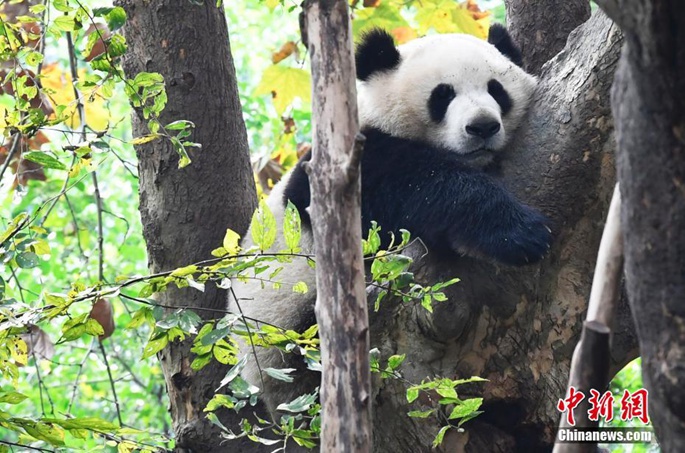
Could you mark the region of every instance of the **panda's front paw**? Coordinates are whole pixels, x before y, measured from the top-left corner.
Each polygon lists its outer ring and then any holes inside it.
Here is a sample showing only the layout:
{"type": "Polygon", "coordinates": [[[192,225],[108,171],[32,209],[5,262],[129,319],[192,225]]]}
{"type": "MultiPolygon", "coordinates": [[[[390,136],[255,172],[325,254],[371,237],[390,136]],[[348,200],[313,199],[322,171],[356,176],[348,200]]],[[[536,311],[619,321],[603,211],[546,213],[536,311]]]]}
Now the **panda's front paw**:
{"type": "Polygon", "coordinates": [[[541,214],[527,207],[522,212],[518,212],[510,222],[501,231],[502,235],[495,242],[491,251],[493,257],[504,264],[518,266],[536,263],[541,260],[550,248],[552,237],[551,231],[548,225],[549,221],[541,214]]]}

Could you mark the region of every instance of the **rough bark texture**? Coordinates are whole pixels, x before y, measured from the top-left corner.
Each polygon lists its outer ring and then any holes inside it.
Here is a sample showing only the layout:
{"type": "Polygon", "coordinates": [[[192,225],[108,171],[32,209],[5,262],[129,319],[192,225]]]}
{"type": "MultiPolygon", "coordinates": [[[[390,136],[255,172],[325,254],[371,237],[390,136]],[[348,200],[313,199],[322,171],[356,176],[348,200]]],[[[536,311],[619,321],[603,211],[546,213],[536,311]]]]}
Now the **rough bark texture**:
{"type": "MultiPolygon", "coordinates": [[[[552,447],[559,415],[555,407],[558,399],[564,397],[572,352],[578,340],[586,310],[599,242],[615,181],[613,126],[610,114],[609,92],[621,45],[620,31],[600,12],[570,35],[566,48],[543,69],[530,116],[502,164],[501,180],[520,197],[552,218],[555,241],[548,257],[540,265],[516,270],[466,258],[454,262],[430,255],[416,265],[417,278],[427,282],[444,281],[456,275],[463,280],[448,291],[449,301],[435,306],[434,316],[419,307],[399,306],[385,300],[382,312],[372,316],[372,346],[380,347],[383,357],[396,353],[408,355],[402,370],[407,380],[418,383],[427,376],[469,377],[476,374],[490,381],[461,392],[484,396],[484,414],[465,425],[466,432],[448,431],[443,451],[543,451],[552,447]]],[[[374,439],[376,452],[426,452],[441,423],[434,419],[414,419],[401,415],[407,412],[404,383],[386,379],[374,397],[374,439]]],[[[629,310],[623,301],[613,335],[611,375],[638,354],[629,310]]]]}
{"type": "Polygon", "coordinates": [[[590,2],[586,0],[550,0],[543,2],[536,0],[505,0],[508,30],[523,52],[525,69],[534,74],[539,74],[543,64],[549,60],[564,48],[569,33],[590,17],[590,2]]]}
{"type": "Polygon", "coordinates": [[[623,29],[626,39],[613,90],[612,106],[617,127],[618,151],[618,170],[623,200],[622,223],[624,232],[627,288],[640,340],[644,380],[649,392],[650,413],[662,449],[666,452],[685,452],[685,366],[685,254],[685,100],[685,3],[678,0],[615,0],[598,2],[623,29]]]}
{"type": "Polygon", "coordinates": [[[316,276],[316,313],[320,334],[323,371],[321,389],[322,419],[321,450],[328,452],[368,452],[371,448],[370,378],[369,363],[369,333],[361,239],[360,160],[363,144],[359,138],[355,139],[359,129],[356,102],[355,77],[348,3],[344,0],[309,0],[305,5],[305,19],[312,65],[314,136],[313,141],[313,155],[309,168],[314,243],[317,261],[316,276]]]}
{"type": "MultiPolygon", "coordinates": [[[[140,209],[149,258],[149,268],[153,272],[172,269],[210,257],[210,251],[221,243],[227,227],[241,233],[246,232],[256,201],[253,178],[249,162],[247,139],[238,96],[235,73],[228,43],[228,33],[223,10],[210,0],[201,5],[179,0],[146,1],[142,0],[121,0],[128,15],[126,33],[129,49],[123,66],[131,77],[141,71],[158,72],[165,76],[168,104],[161,118],[163,124],[180,119],[192,120],[197,126],[193,139],[203,145],[203,149],[192,153],[193,164],[184,169],[178,169],[178,156],[167,141],[152,142],[138,147],[140,183],[140,209]]],[[[214,362],[195,374],[190,368],[189,342],[171,344],[159,354],[167,385],[178,450],[217,451],[221,440],[216,429],[204,418],[202,410],[228,369],[214,362]]],[[[208,285],[205,293],[190,289],[181,290],[171,289],[159,295],[160,303],[173,306],[193,306],[211,309],[225,309],[226,293],[208,285]]],[[[147,133],[146,122],[138,111],[133,117],[133,131],[136,136],[147,133]]],[[[214,317],[213,312],[196,310],[201,316],[214,317]]]]}

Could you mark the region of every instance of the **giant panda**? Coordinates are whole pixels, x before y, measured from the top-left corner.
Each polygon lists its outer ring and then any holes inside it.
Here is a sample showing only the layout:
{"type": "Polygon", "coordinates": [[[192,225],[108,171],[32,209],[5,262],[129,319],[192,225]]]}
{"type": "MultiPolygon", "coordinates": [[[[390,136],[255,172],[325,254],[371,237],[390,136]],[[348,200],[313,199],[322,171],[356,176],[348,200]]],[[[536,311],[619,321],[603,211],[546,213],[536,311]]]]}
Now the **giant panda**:
{"type": "MultiPolygon", "coordinates": [[[[521,55],[503,26],[492,25],[487,42],[464,34],[444,34],[423,37],[397,47],[389,33],[376,29],[365,34],[356,47],[359,116],[362,132],[366,138],[362,161],[362,228],[367,231],[372,220],[378,222],[384,232],[410,231],[413,237],[419,237],[430,251],[473,256],[507,265],[519,266],[540,261],[549,248],[551,237],[546,218],[537,211],[523,204],[483,171],[497,153],[505,150],[525,114],[536,85],[536,79],[521,68],[521,55]]],[[[302,258],[287,264],[277,278],[284,286],[279,291],[259,279],[234,280],[229,305],[231,311],[281,327],[301,332],[315,323],[315,270],[302,258]],[[304,281],[309,289],[307,294],[294,293],[290,288],[298,281],[304,281]]],[[[318,385],[320,374],[307,371],[302,359],[273,348],[255,348],[259,364],[254,360],[252,347],[243,344],[240,351],[251,356],[242,373],[243,379],[262,388],[262,398],[273,414],[277,405],[312,390],[318,385]],[[294,368],[298,369],[295,384],[287,384],[260,373],[260,368],[294,368]]],[[[313,254],[313,239],[308,209],[310,200],[309,181],[301,163],[311,159],[309,153],[274,187],[266,202],[282,226],[286,204],[292,202],[302,218],[302,254],[313,254]]],[[[271,253],[287,248],[280,231],[271,253]]],[[[241,246],[248,248],[254,245],[249,231],[241,246]]],[[[270,269],[260,275],[269,276],[270,269]]]]}

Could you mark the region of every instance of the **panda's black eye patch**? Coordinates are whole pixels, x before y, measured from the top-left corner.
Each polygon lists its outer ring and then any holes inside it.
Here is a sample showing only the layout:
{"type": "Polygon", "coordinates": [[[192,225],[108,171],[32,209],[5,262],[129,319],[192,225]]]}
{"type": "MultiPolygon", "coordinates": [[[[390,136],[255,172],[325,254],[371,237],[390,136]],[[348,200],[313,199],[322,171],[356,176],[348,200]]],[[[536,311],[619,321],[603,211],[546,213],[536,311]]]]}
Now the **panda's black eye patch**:
{"type": "Polygon", "coordinates": [[[510,111],[512,107],[512,101],[509,95],[500,82],[494,79],[493,79],[488,82],[488,93],[493,97],[500,107],[503,115],[505,115],[510,111]]]}
{"type": "Polygon", "coordinates": [[[453,87],[448,84],[438,84],[432,91],[428,101],[428,107],[430,116],[433,121],[437,123],[441,122],[445,116],[450,103],[456,97],[456,93],[453,87]]]}

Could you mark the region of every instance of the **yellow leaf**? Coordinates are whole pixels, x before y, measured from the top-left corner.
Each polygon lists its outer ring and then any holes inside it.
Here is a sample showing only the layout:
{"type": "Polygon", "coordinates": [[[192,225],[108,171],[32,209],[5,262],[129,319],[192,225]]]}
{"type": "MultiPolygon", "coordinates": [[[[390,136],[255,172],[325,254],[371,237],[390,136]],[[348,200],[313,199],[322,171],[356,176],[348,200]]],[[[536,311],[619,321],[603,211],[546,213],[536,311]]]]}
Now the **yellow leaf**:
{"type": "Polygon", "coordinates": [[[20,338],[16,337],[10,340],[10,354],[13,360],[18,364],[23,366],[27,364],[28,360],[28,347],[25,341],[20,338]]]}
{"type": "Polygon", "coordinates": [[[381,28],[387,30],[393,30],[397,28],[410,26],[401,15],[398,8],[390,5],[386,3],[382,3],[376,7],[369,7],[355,12],[355,18],[353,22],[353,34],[356,40],[366,31],[372,28],[381,28]]]}
{"type": "Polygon", "coordinates": [[[50,255],[50,247],[48,243],[44,240],[40,239],[33,243],[32,245],[34,252],[39,255],[50,255]]]}
{"type": "Polygon", "coordinates": [[[422,7],[420,8],[415,17],[418,24],[419,33],[423,35],[431,29],[439,33],[454,33],[459,31],[453,19],[453,11],[458,8],[452,0],[447,1],[431,2],[424,2],[422,7]]]}
{"type": "Polygon", "coordinates": [[[254,92],[255,96],[267,94],[271,94],[276,111],[280,116],[284,113],[287,107],[291,105],[296,98],[300,98],[304,104],[308,105],[311,101],[311,78],[309,72],[301,69],[289,67],[281,65],[272,65],[265,70],[261,80],[254,92]]]}
{"type": "Polygon", "coordinates": [[[463,7],[456,7],[452,12],[452,20],[458,32],[472,35],[485,40],[487,37],[489,26],[489,18],[485,17],[479,20],[474,19],[473,14],[463,7]]]}
{"type": "Polygon", "coordinates": [[[131,144],[136,145],[138,145],[150,142],[158,138],[162,137],[162,135],[160,134],[150,134],[146,135],[134,138],[131,142],[131,144]]]}
{"type": "Polygon", "coordinates": [[[278,0],[266,0],[265,3],[268,8],[272,11],[280,4],[280,1],[278,0]]]}
{"type": "MultiPolygon", "coordinates": [[[[72,128],[77,128],[79,124],[77,109],[74,94],[71,75],[60,68],[56,63],[43,66],[41,73],[41,82],[43,87],[47,90],[49,98],[54,110],[59,105],[66,105],[65,115],[68,117],[66,124],[72,128]]],[[[106,129],[110,119],[110,112],[105,106],[105,99],[100,95],[98,86],[81,92],[81,100],[84,105],[85,116],[87,125],[95,130],[102,130],[106,129]]],[[[87,72],[85,68],[79,71],[79,78],[84,78],[87,72]]]]}
{"type": "Polygon", "coordinates": [[[240,237],[237,233],[230,229],[227,229],[226,234],[223,240],[223,247],[229,255],[234,255],[238,253],[240,249],[239,243],[240,237]]]}

